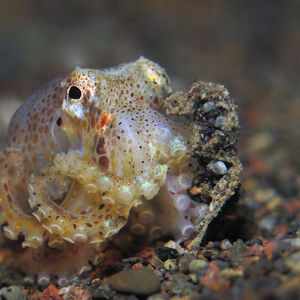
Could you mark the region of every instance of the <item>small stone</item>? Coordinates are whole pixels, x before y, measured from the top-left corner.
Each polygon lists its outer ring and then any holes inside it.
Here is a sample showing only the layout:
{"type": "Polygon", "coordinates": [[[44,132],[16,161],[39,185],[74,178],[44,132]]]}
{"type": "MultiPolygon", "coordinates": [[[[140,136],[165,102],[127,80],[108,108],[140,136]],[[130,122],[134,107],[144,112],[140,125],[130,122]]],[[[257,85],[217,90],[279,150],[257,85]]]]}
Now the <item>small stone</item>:
{"type": "Polygon", "coordinates": [[[166,247],[167,247],[177,250],[177,252],[181,255],[185,254],[186,252],[187,254],[187,250],[185,248],[181,247],[182,246],[178,243],[172,240],[169,240],[168,242],[163,245],[166,247]]]}
{"type": "Polygon", "coordinates": [[[57,299],[61,299],[61,295],[60,297],[59,292],[57,288],[57,287],[52,284],[51,283],[48,287],[43,290],[41,295],[40,298],[41,299],[51,299],[55,300],[57,299]]]}
{"type": "Polygon", "coordinates": [[[226,124],[226,117],[222,116],[218,116],[215,122],[215,126],[219,128],[223,128],[226,124]]]}
{"type": "Polygon", "coordinates": [[[175,259],[179,257],[179,254],[177,250],[172,248],[166,247],[159,247],[155,249],[155,251],[157,255],[162,261],[166,261],[168,259],[175,259]]]}
{"type": "Polygon", "coordinates": [[[198,278],[197,274],[193,273],[194,274],[189,274],[189,277],[194,284],[198,283],[199,282],[199,278],[198,278]]]}
{"type": "Polygon", "coordinates": [[[75,299],[86,300],[90,300],[92,299],[91,295],[86,289],[79,287],[71,285],[71,286],[61,288],[60,290],[59,288],[59,294],[62,298],[63,299],[75,299]]]}
{"type": "Polygon", "coordinates": [[[226,278],[239,277],[243,276],[244,273],[243,270],[239,269],[226,268],[221,271],[222,277],[226,278]]]}
{"type": "Polygon", "coordinates": [[[24,283],[28,285],[33,285],[35,282],[35,278],[32,276],[25,276],[24,279],[24,283]]]}
{"type": "Polygon", "coordinates": [[[220,247],[222,250],[226,250],[230,249],[233,245],[232,244],[228,239],[225,239],[220,242],[220,247]]]}
{"type": "Polygon", "coordinates": [[[217,175],[223,175],[227,173],[227,168],[224,162],[220,161],[214,162],[216,161],[211,161],[207,166],[209,170],[216,174],[217,175]]]}
{"type": "MultiPolygon", "coordinates": [[[[193,292],[198,292],[201,288],[199,284],[193,284],[189,275],[184,274],[175,272],[171,274],[170,274],[168,278],[168,282],[167,289],[166,288],[166,286],[162,286],[163,291],[165,288],[170,294],[180,295],[183,296],[188,295],[193,292]]],[[[191,299],[188,297],[184,298],[182,299],[191,299]]]]}
{"type": "Polygon", "coordinates": [[[91,291],[92,299],[112,299],[115,295],[116,293],[117,292],[110,289],[108,282],[100,280],[99,278],[92,280],[92,286],[91,291]]]}
{"type": "Polygon", "coordinates": [[[222,270],[229,267],[229,263],[219,259],[217,259],[214,261],[219,269],[222,270]]]}
{"type": "Polygon", "coordinates": [[[186,254],[182,256],[179,261],[179,267],[182,272],[187,273],[189,272],[189,265],[191,261],[195,259],[195,256],[194,255],[186,254]]]}
{"type": "Polygon", "coordinates": [[[159,294],[152,295],[147,298],[147,300],[167,300],[171,298],[169,297],[168,294],[163,293],[159,293],[159,294]]]}
{"type": "Polygon", "coordinates": [[[289,256],[286,260],[286,265],[290,267],[295,273],[300,273],[300,251],[295,253],[294,253],[289,256]]]}
{"type": "Polygon", "coordinates": [[[164,267],[163,262],[156,256],[152,258],[151,257],[150,264],[152,266],[156,269],[163,269],[164,267]]]}
{"type": "Polygon", "coordinates": [[[111,276],[106,279],[110,287],[114,290],[119,291],[117,292],[131,293],[135,295],[142,296],[147,296],[157,292],[160,290],[160,281],[158,277],[154,273],[149,270],[145,268],[139,268],[137,269],[132,269],[128,271],[122,271],[111,276]]]}
{"type": "Polygon", "coordinates": [[[208,268],[209,264],[209,263],[203,260],[201,260],[193,259],[189,264],[188,268],[191,273],[196,273],[200,272],[204,269],[208,268]]]}
{"type": "Polygon", "coordinates": [[[24,289],[14,285],[11,286],[2,288],[0,291],[0,295],[4,298],[2,299],[11,300],[19,300],[26,299],[26,293],[24,289]]]}
{"type": "Polygon", "coordinates": [[[203,106],[204,111],[207,113],[212,110],[213,107],[215,106],[213,102],[209,101],[210,102],[206,102],[203,106]]]}
{"type": "Polygon", "coordinates": [[[233,251],[237,254],[242,255],[245,251],[246,247],[244,243],[241,239],[239,239],[235,241],[233,245],[233,251]]]}
{"type": "Polygon", "coordinates": [[[170,271],[172,270],[176,270],[177,268],[177,267],[175,263],[172,259],[168,259],[164,262],[164,266],[166,270],[170,271]]]}
{"type": "Polygon", "coordinates": [[[263,243],[261,239],[257,238],[254,238],[250,240],[245,243],[245,244],[248,248],[249,245],[250,247],[256,244],[258,245],[262,245],[263,243]]]}
{"type": "Polygon", "coordinates": [[[300,238],[296,238],[294,239],[284,239],[283,241],[288,244],[292,246],[293,247],[295,247],[300,248],[300,238]]]}

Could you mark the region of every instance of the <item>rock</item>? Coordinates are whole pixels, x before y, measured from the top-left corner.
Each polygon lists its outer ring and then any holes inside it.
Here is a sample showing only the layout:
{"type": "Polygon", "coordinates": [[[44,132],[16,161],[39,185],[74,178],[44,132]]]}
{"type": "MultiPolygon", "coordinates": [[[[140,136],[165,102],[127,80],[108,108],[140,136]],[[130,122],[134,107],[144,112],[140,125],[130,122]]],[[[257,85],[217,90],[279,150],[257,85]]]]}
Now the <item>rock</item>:
{"type": "Polygon", "coordinates": [[[172,248],[166,247],[159,247],[155,249],[155,251],[157,255],[160,259],[160,260],[165,261],[168,259],[174,259],[178,258],[179,254],[177,250],[172,248]]]}
{"type": "Polygon", "coordinates": [[[59,295],[64,299],[74,299],[87,300],[91,300],[92,298],[89,292],[83,288],[71,285],[71,286],[61,288],[60,290],[59,288],[59,295]]]}
{"type": "Polygon", "coordinates": [[[0,290],[0,294],[2,297],[2,299],[11,300],[19,300],[26,299],[26,294],[23,288],[13,285],[9,287],[5,287],[0,290]]]}
{"type": "Polygon", "coordinates": [[[60,300],[63,298],[60,295],[58,290],[57,287],[52,284],[51,283],[48,287],[43,290],[39,298],[39,299],[44,300],[50,299],[53,300],[60,300]]]}
{"type": "Polygon", "coordinates": [[[226,123],[227,120],[225,116],[218,116],[215,122],[215,126],[219,128],[221,128],[225,127],[226,123]]]}
{"type": "Polygon", "coordinates": [[[181,247],[182,246],[178,243],[172,240],[169,240],[168,242],[163,245],[166,247],[167,247],[171,248],[176,249],[179,254],[182,255],[185,253],[187,253],[187,250],[185,248],[181,247]]]}
{"type": "Polygon", "coordinates": [[[233,245],[232,244],[228,239],[225,239],[220,242],[220,247],[222,250],[226,250],[230,249],[233,245]]]}
{"type": "Polygon", "coordinates": [[[116,291],[111,290],[111,289],[109,286],[108,282],[100,280],[101,279],[97,278],[93,280],[91,284],[92,285],[91,290],[92,299],[104,299],[102,300],[108,299],[106,300],[111,299],[116,295],[116,291]]]}
{"type": "Polygon", "coordinates": [[[139,268],[137,269],[132,269],[128,271],[122,271],[111,276],[106,279],[110,287],[114,290],[119,292],[130,293],[140,296],[147,296],[157,292],[160,290],[160,281],[158,277],[154,273],[149,270],[145,268],[139,268]]]}
{"type": "Polygon", "coordinates": [[[227,168],[224,162],[220,161],[211,161],[207,166],[209,170],[213,172],[214,174],[219,175],[223,175],[227,173],[227,168]]]}
{"type": "Polygon", "coordinates": [[[191,262],[191,261],[195,259],[195,256],[194,255],[186,254],[182,256],[179,261],[179,267],[181,271],[185,273],[189,273],[190,272],[189,269],[189,265],[191,262]]]}
{"type": "Polygon", "coordinates": [[[152,258],[151,257],[150,264],[150,265],[154,267],[156,270],[160,269],[164,269],[164,263],[156,256],[152,258]]]}
{"type": "Polygon", "coordinates": [[[215,106],[215,104],[213,102],[209,101],[210,102],[206,102],[203,106],[203,110],[204,108],[205,113],[207,113],[212,110],[215,106]]]}
{"type": "Polygon", "coordinates": [[[203,271],[201,270],[205,270],[209,267],[209,263],[203,260],[201,260],[193,259],[189,264],[188,268],[191,273],[197,273],[203,271]]]}
{"type": "MultiPolygon", "coordinates": [[[[163,284],[162,288],[162,292],[166,291],[169,293],[182,296],[186,296],[192,293],[193,292],[199,292],[200,288],[202,287],[198,284],[193,284],[189,276],[184,274],[175,272],[176,273],[173,273],[169,274],[168,281],[163,284]]],[[[186,297],[185,299],[191,299],[187,297],[186,297]]]]}
{"type": "Polygon", "coordinates": [[[164,263],[164,265],[165,269],[169,271],[174,270],[178,269],[177,268],[176,263],[175,264],[174,260],[170,259],[167,259],[164,263]]]}
{"type": "Polygon", "coordinates": [[[288,265],[295,273],[299,273],[300,271],[300,251],[298,252],[296,252],[290,255],[286,260],[287,267],[288,265]]]}
{"type": "Polygon", "coordinates": [[[169,294],[161,293],[160,294],[156,294],[151,296],[146,299],[149,300],[167,300],[171,298],[167,295],[169,294]]]}

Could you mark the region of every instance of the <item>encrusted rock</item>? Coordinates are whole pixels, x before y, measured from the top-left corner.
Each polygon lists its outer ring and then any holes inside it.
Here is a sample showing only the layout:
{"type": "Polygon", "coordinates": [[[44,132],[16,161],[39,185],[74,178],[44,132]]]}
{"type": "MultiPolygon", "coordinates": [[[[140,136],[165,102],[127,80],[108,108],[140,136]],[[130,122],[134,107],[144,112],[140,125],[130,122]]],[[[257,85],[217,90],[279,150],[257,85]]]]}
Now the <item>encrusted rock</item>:
{"type": "Polygon", "coordinates": [[[187,94],[181,93],[174,93],[167,99],[165,104],[167,113],[173,115],[185,116],[189,121],[192,117],[193,122],[193,126],[192,130],[194,139],[191,143],[193,156],[197,159],[199,166],[198,176],[194,179],[194,183],[192,187],[189,191],[196,201],[201,203],[198,214],[195,218],[195,223],[197,230],[197,234],[193,241],[189,244],[189,250],[200,244],[210,222],[216,217],[223,206],[236,192],[240,187],[242,167],[237,154],[237,147],[239,127],[237,112],[237,108],[227,89],[223,86],[218,84],[195,81],[190,90],[187,94]],[[180,105],[173,109],[175,103],[180,103],[180,105]],[[191,101],[194,105],[190,106],[191,101]]]}

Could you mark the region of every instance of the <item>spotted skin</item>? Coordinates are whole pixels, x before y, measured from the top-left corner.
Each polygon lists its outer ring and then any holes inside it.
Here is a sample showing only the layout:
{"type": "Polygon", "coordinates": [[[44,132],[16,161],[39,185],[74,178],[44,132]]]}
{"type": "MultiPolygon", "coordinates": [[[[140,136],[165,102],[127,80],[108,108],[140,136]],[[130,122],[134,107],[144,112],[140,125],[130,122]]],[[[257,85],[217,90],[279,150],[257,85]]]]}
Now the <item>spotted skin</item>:
{"type": "MultiPolygon", "coordinates": [[[[103,70],[75,68],[73,72],[48,84],[23,103],[11,120],[5,142],[5,148],[0,162],[1,182],[0,186],[1,206],[0,218],[6,237],[16,240],[23,235],[23,247],[43,249],[50,247],[65,250],[73,254],[72,247],[82,247],[88,256],[97,252],[101,243],[114,236],[123,228],[134,235],[145,234],[149,235],[149,240],[154,239],[162,234],[173,234],[178,241],[189,236],[194,230],[192,219],[198,205],[185,192],[191,185],[194,174],[189,166],[191,162],[188,152],[189,132],[181,125],[176,123],[160,112],[164,100],[171,92],[169,80],[164,70],[158,65],[142,57],[134,62],[103,70]]],[[[55,272],[45,257],[39,259],[48,276],[55,272]]],[[[75,263],[77,272],[87,261],[81,251],[81,258],[75,263]]],[[[27,260],[37,256],[26,254],[27,260]]],[[[37,273],[43,272],[39,267],[37,273]]]]}

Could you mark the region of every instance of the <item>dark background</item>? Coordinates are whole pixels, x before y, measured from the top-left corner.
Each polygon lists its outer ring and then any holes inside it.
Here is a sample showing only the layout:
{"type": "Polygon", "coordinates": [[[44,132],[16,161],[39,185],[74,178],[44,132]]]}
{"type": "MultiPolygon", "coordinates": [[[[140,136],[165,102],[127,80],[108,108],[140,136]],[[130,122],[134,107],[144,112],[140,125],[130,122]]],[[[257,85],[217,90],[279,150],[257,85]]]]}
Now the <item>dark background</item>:
{"type": "Polygon", "coordinates": [[[222,83],[230,90],[239,107],[241,130],[240,154],[243,161],[246,193],[253,178],[258,179],[260,184],[276,188],[280,185],[282,195],[289,195],[300,187],[300,179],[296,169],[299,165],[300,73],[300,2],[291,0],[260,0],[242,1],[238,0],[216,1],[164,1],[160,0],[148,1],[74,1],[34,1],[2,1],[0,12],[0,92],[1,108],[0,125],[2,134],[10,116],[19,102],[47,82],[70,71],[77,65],[84,67],[101,68],[133,60],[142,55],[155,61],[165,67],[173,82],[174,88],[187,89],[195,78],[222,83]]]}

